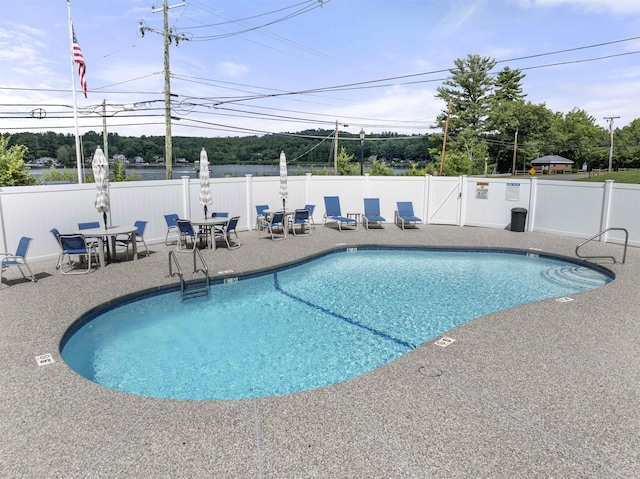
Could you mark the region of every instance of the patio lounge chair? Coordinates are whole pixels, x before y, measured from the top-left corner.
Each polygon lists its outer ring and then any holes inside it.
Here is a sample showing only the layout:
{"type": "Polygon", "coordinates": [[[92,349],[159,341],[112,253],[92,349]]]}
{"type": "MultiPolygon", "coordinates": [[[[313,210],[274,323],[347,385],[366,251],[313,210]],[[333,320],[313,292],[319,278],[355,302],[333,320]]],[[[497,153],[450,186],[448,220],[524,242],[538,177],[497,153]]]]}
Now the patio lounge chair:
{"type": "Polygon", "coordinates": [[[281,212],[276,212],[267,217],[262,221],[260,226],[258,229],[259,236],[261,231],[265,230],[269,232],[273,240],[281,240],[286,238],[286,230],[285,217],[284,212],[280,211],[281,212]],[[278,228],[281,232],[282,236],[278,237],[275,232],[278,228]]]}
{"type": "Polygon", "coordinates": [[[303,235],[311,235],[310,212],[308,209],[297,209],[294,213],[291,223],[291,229],[293,232],[294,236],[303,235]],[[296,232],[296,226],[300,229],[299,233],[296,232]]]}
{"type": "Polygon", "coordinates": [[[97,251],[95,246],[91,243],[87,243],[84,236],[79,234],[69,235],[63,235],[65,234],[59,236],[60,245],[61,249],[58,261],[59,268],[62,274],[87,274],[91,269],[91,256],[93,255],[97,261],[97,251]],[[87,269],[82,271],[73,271],[73,265],[71,261],[71,255],[79,255],[87,258],[87,269]],[[64,265],[64,258],[66,257],[69,268],[65,272],[64,265]]]}
{"type": "Polygon", "coordinates": [[[175,232],[179,234],[180,232],[176,222],[180,217],[176,214],[168,214],[164,216],[167,226],[167,230],[165,238],[165,245],[168,245],[168,237],[171,232],[175,232]]]}
{"type": "Polygon", "coordinates": [[[213,240],[216,241],[219,237],[225,240],[228,249],[235,249],[241,246],[238,237],[236,229],[239,218],[241,217],[237,216],[232,218],[224,225],[220,227],[216,227],[214,231],[214,236],[213,240]],[[229,240],[231,235],[235,235],[235,239],[231,239],[235,244],[232,247],[229,240]]]}
{"type": "Polygon", "coordinates": [[[324,196],[325,208],[324,223],[325,227],[328,222],[337,223],[339,229],[341,232],[344,226],[350,227],[354,226],[357,231],[357,223],[356,219],[342,216],[340,205],[340,201],[338,196],[324,196]]]}
{"type": "Polygon", "coordinates": [[[32,240],[32,238],[26,237],[22,237],[20,240],[15,254],[7,253],[0,253],[1,260],[0,275],[0,286],[2,282],[2,273],[4,269],[13,266],[17,266],[20,272],[25,279],[29,279],[33,282],[38,282],[31,270],[26,260],[27,251],[32,240]],[[29,273],[30,279],[26,276],[23,270],[23,265],[29,273]]]}
{"type": "Polygon", "coordinates": [[[370,229],[369,227],[370,223],[380,226],[382,229],[386,229],[386,219],[380,215],[380,211],[379,198],[364,198],[364,206],[363,223],[366,229],[370,229]]]}
{"type": "Polygon", "coordinates": [[[209,239],[207,230],[196,232],[193,227],[190,221],[186,220],[178,219],[176,223],[179,230],[179,237],[177,243],[177,251],[183,251],[187,250],[192,251],[197,247],[197,240],[205,238],[207,240],[209,239]],[[191,248],[188,248],[188,242],[191,241],[191,248]]]}
{"type": "Polygon", "coordinates": [[[423,224],[421,219],[415,216],[413,208],[412,202],[397,202],[397,210],[395,213],[395,223],[398,224],[398,221],[404,231],[406,225],[412,225],[421,229],[423,228],[423,224]]]}

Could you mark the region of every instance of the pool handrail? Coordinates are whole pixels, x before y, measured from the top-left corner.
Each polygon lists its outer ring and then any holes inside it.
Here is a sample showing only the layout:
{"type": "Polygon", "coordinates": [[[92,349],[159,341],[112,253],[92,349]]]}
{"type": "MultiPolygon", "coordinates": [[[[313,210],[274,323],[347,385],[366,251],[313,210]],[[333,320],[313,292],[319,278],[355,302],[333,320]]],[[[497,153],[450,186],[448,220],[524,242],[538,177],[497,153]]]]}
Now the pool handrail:
{"type": "Polygon", "coordinates": [[[611,259],[615,265],[617,262],[614,256],[609,255],[597,256],[599,255],[587,256],[583,256],[579,254],[579,248],[587,243],[592,241],[597,238],[609,231],[616,230],[625,232],[625,237],[623,253],[621,264],[625,264],[628,241],[628,231],[626,228],[616,227],[611,227],[605,229],[582,242],[576,246],[575,253],[576,256],[583,259],[611,259]]]}

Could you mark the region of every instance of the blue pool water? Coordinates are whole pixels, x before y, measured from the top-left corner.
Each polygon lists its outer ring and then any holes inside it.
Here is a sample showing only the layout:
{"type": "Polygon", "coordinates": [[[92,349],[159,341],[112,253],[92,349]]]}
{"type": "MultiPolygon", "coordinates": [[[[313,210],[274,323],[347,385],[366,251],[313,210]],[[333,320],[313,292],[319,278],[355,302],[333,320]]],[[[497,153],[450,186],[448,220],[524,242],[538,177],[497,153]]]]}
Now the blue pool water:
{"type": "Polygon", "coordinates": [[[599,272],[575,263],[539,256],[503,252],[363,249],[333,253],[297,266],[225,284],[211,285],[209,297],[181,302],[178,291],[143,298],[84,318],[62,339],[62,357],[78,374],[112,389],[154,397],[185,399],[235,399],[281,395],[341,382],[380,367],[462,323],[495,311],[542,299],[564,296],[605,285],[611,278],[599,272]]]}

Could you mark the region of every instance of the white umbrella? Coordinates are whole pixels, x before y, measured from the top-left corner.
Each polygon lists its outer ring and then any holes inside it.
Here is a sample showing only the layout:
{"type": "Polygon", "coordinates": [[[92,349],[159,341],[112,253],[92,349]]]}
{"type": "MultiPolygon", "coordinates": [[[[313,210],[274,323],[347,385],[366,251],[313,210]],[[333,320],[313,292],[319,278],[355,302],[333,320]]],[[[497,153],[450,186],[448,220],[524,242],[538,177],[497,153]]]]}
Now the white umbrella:
{"type": "Polygon", "coordinates": [[[204,147],[203,147],[200,154],[199,175],[201,188],[200,190],[199,203],[204,206],[204,212],[205,220],[207,217],[207,205],[212,204],[212,196],[210,186],[209,163],[207,153],[204,147]]]}
{"type": "Polygon", "coordinates": [[[93,155],[92,168],[97,190],[95,202],[95,207],[98,211],[103,213],[103,219],[106,230],[107,228],[107,214],[110,210],[109,187],[109,167],[108,162],[101,148],[99,146],[93,155]]]}
{"type": "Polygon", "coordinates": [[[285,210],[285,206],[286,200],[288,197],[287,174],[288,176],[286,157],[284,151],[281,151],[279,162],[280,172],[280,189],[279,194],[283,201],[283,210],[285,210]]]}

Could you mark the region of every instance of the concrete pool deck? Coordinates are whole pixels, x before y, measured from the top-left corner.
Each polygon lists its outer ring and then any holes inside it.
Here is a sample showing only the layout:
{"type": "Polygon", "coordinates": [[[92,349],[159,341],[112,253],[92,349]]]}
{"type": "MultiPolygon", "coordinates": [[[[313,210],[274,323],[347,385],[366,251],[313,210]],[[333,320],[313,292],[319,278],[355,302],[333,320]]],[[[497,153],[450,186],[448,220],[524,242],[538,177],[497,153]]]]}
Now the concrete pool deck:
{"type": "MultiPolygon", "coordinates": [[[[367,478],[548,477],[625,478],[640,477],[640,305],[638,299],[640,249],[629,248],[625,265],[605,260],[594,261],[616,273],[616,280],[602,288],[573,295],[571,303],[546,300],[490,314],[450,330],[446,335],[457,340],[445,349],[434,345],[434,339],[387,365],[352,380],[319,389],[284,396],[232,401],[181,401],[150,398],[112,391],[86,380],[68,368],[59,355],[59,341],[69,325],[89,309],[131,292],[178,282],[168,276],[168,246],[154,244],[149,257],[111,265],[82,276],[60,276],[53,260],[31,264],[39,282],[24,281],[15,267],[8,270],[0,290],[0,306],[2,378],[0,385],[0,477],[93,478],[367,478]],[[35,355],[52,353],[55,363],[38,367],[35,355]]],[[[318,225],[312,235],[273,242],[252,231],[240,233],[241,249],[201,250],[213,276],[228,269],[240,273],[283,263],[334,247],[369,244],[519,248],[534,248],[571,257],[580,239],[537,233],[518,233],[494,229],[428,225],[422,230],[403,231],[390,224],[387,230],[340,231],[318,225]]],[[[590,243],[585,251],[622,257],[622,245],[590,243]]],[[[183,269],[189,270],[190,255],[178,254],[183,269]]]]}

